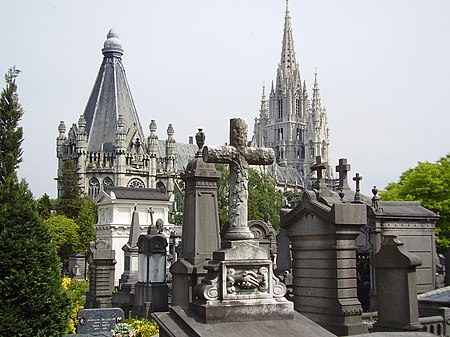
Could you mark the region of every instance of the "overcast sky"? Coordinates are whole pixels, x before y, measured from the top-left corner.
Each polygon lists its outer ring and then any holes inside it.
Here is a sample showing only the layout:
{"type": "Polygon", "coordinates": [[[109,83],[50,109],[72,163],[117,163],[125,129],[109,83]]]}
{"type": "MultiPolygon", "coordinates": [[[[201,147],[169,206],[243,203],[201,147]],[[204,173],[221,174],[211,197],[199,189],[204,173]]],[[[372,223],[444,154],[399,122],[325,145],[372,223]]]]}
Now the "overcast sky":
{"type": "MultiPolygon", "coordinates": [[[[101,51],[107,33],[111,27],[119,34],[124,50],[123,61],[134,100],[146,137],[151,118],[157,121],[159,139],[165,139],[168,124],[173,123],[176,141],[185,142],[200,126],[206,131],[206,144],[219,145],[227,141],[229,118],[245,117],[252,133],[254,119],[258,114],[263,82],[268,86],[274,78],[280,58],[285,4],[284,0],[183,0],[161,1],[140,0],[128,1],[0,0],[1,33],[0,71],[4,73],[14,64],[22,70],[18,83],[19,98],[25,112],[21,122],[24,129],[24,154],[18,175],[27,180],[35,197],[39,197],[44,193],[56,198],[55,178],[57,166],[55,143],[59,121],[64,120],[68,129],[83,112],[103,57],[101,51]]],[[[373,184],[382,189],[391,181],[397,181],[401,173],[421,161],[435,161],[449,152],[450,106],[450,0],[291,0],[289,4],[292,20],[296,53],[302,75],[310,92],[316,66],[318,71],[322,102],[327,108],[331,139],[330,154],[334,167],[340,157],[346,157],[352,166],[352,175],[358,172],[363,176],[362,191],[369,196],[373,184]]]]}

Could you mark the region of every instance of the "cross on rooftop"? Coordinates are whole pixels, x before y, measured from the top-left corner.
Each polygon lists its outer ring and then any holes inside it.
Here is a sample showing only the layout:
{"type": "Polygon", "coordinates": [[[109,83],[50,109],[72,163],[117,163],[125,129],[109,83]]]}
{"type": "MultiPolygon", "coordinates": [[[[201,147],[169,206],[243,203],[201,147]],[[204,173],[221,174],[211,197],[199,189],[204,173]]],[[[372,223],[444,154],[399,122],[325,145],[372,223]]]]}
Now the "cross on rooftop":
{"type": "Polygon", "coordinates": [[[314,188],[318,190],[323,190],[327,187],[326,186],[324,179],[323,173],[322,171],[326,169],[326,167],[324,163],[322,163],[321,156],[316,156],[316,162],[312,165],[311,165],[310,169],[312,172],[317,171],[317,177],[316,181],[314,185],[314,188]]]}
{"type": "Polygon", "coordinates": [[[317,171],[317,180],[319,181],[323,179],[323,175],[322,170],[326,170],[326,166],[321,162],[321,156],[316,156],[316,162],[312,165],[311,165],[310,169],[312,172],[317,171]]]}
{"type": "Polygon", "coordinates": [[[151,206],[150,208],[149,206],[148,211],[149,215],[150,213],[150,218],[151,222],[149,227],[147,231],[147,234],[151,234],[152,228],[154,224],[153,217],[154,211],[151,206]]]}
{"type": "Polygon", "coordinates": [[[356,173],[355,175],[356,176],[352,178],[356,183],[356,191],[354,199],[355,203],[356,202],[362,201],[362,198],[360,192],[360,181],[364,178],[358,174],[360,173],[356,173]]]}
{"type": "Polygon", "coordinates": [[[336,166],[336,170],[339,174],[339,189],[350,189],[349,185],[348,184],[348,179],[347,174],[351,169],[351,165],[347,163],[347,159],[345,158],[340,158],[339,161],[339,165],[336,166]]]}
{"type": "Polygon", "coordinates": [[[248,128],[245,120],[238,118],[230,119],[230,146],[211,147],[205,146],[203,149],[203,160],[208,163],[224,163],[229,164],[230,169],[229,180],[230,189],[229,208],[229,226],[225,238],[231,240],[238,240],[253,239],[254,237],[247,224],[248,183],[248,171],[249,165],[267,165],[272,164],[274,157],[274,153],[273,149],[265,148],[251,148],[246,146],[248,128]]]}

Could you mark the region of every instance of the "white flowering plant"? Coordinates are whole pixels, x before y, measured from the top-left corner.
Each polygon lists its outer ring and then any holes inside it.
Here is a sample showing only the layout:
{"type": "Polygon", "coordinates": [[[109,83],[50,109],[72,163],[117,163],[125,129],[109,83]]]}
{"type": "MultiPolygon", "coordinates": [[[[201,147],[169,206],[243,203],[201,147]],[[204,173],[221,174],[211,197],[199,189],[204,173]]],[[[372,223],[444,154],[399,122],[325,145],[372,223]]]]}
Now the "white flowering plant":
{"type": "Polygon", "coordinates": [[[113,337],[135,337],[136,335],[135,331],[129,324],[125,323],[119,323],[115,326],[114,330],[111,330],[112,336],[113,337]]]}

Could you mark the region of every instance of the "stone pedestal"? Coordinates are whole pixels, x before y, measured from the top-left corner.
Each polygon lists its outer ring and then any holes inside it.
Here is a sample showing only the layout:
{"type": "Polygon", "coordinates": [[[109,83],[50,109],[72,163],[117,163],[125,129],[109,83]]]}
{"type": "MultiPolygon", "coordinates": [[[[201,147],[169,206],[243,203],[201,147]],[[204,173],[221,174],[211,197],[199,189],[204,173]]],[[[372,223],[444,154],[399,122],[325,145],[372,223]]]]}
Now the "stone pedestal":
{"type": "Polygon", "coordinates": [[[217,197],[217,182],[220,177],[220,173],[215,168],[214,164],[205,163],[201,157],[201,152],[205,139],[205,135],[200,128],[195,138],[199,149],[194,159],[189,162],[185,172],[181,177],[185,184],[185,193],[183,217],[182,248],[178,260],[171,266],[170,271],[172,275],[172,305],[187,306],[193,299],[193,289],[207,273],[203,266],[204,262],[211,259],[214,251],[219,249],[220,242],[217,197]]]}
{"type": "Polygon", "coordinates": [[[377,300],[378,316],[378,322],[374,324],[374,331],[420,331],[423,327],[419,322],[418,312],[417,289],[416,267],[421,264],[420,258],[408,252],[403,243],[393,236],[385,236],[379,252],[373,256],[371,263],[376,269],[377,300]]]}
{"type": "Polygon", "coordinates": [[[359,233],[361,227],[366,224],[366,214],[365,205],[357,203],[342,203],[339,197],[329,191],[319,190],[315,191],[306,191],[300,204],[282,219],[282,227],[286,229],[288,236],[292,243],[293,265],[293,285],[295,309],[309,318],[337,335],[349,335],[367,332],[367,327],[361,320],[362,310],[361,305],[357,298],[356,255],[356,249],[355,240],[359,233]]]}
{"type": "Polygon", "coordinates": [[[205,267],[209,272],[195,290],[198,299],[190,304],[190,309],[194,312],[206,323],[217,323],[233,321],[237,322],[244,321],[288,319],[293,318],[293,303],[285,300],[286,287],[273,274],[272,263],[267,257],[267,251],[259,247],[258,241],[252,240],[240,240],[236,241],[226,241],[222,243],[222,250],[214,252],[214,259],[205,267]]]}
{"type": "Polygon", "coordinates": [[[98,239],[96,242],[91,242],[91,246],[87,253],[87,260],[89,264],[89,290],[86,302],[86,308],[108,308],[112,306],[112,294],[114,290],[114,277],[116,260],[115,259],[115,251],[113,251],[108,243],[98,239]]]}
{"type": "Polygon", "coordinates": [[[138,282],[135,287],[135,304],[133,308],[133,313],[139,316],[149,318],[149,314],[153,312],[159,312],[168,310],[168,287],[165,282],[155,283],[150,283],[138,282]]]}

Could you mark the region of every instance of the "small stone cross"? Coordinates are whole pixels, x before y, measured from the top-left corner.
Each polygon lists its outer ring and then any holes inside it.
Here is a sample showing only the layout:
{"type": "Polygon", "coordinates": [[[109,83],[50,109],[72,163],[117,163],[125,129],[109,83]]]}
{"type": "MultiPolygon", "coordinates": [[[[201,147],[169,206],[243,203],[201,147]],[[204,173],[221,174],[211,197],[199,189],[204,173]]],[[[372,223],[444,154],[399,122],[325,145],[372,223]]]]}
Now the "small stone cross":
{"type": "Polygon", "coordinates": [[[154,212],[152,208],[153,207],[149,207],[148,210],[149,215],[150,213],[150,218],[151,222],[149,227],[147,231],[147,235],[148,233],[150,236],[152,228],[154,224],[153,217],[154,212]]]}
{"type": "Polygon", "coordinates": [[[356,176],[352,178],[356,183],[356,191],[354,199],[355,203],[356,202],[362,201],[362,198],[360,192],[360,181],[364,178],[358,174],[360,173],[356,173],[355,175],[356,176]]]}
{"type": "Polygon", "coordinates": [[[273,163],[274,159],[274,153],[273,149],[265,148],[257,148],[247,147],[247,136],[248,128],[245,120],[238,118],[230,119],[230,146],[211,147],[203,146],[203,160],[208,163],[224,163],[229,164],[230,171],[229,178],[230,191],[229,194],[229,226],[227,232],[224,237],[229,240],[240,240],[253,239],[254,237],[247,224],[248,216],[248,171],[249,165],[268,165],[273,163]]]}
{"type": "Polygon", "coordinates": [[[347,159],[345,158],[340,158],[339,161],[339,165],[336,166],[336,170],[339,174],[339,189],[350,189],[348,184],[347,171],[348,173],[351,169],[351,165],[347,163],[347,159]]]}
{"type": "Polygon", "coordinates": [[[311,165],[310,169],[312,172],[317,171],[317,179],[314,188],[321,190],[325,185],[322,171],[326,169],[326,167],[321,161],[321,156],[316,156],[316,162],[312,165],[311,165]]]}

